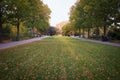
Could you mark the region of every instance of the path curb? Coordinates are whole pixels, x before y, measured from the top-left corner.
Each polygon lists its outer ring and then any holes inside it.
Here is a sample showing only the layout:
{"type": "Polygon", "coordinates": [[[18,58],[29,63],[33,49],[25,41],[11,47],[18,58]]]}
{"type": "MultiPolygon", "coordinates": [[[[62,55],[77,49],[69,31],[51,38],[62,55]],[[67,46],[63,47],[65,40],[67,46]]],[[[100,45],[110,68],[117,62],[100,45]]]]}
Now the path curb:
{"type": "Polygon", "coordinates": [[[5,49],[16,46],[20,45],[25,44],[36,41],[39,41],[45,38],[48,38],[50,36],[44,36],[42,37],[34,38],[26,40],[18,41],[11,42],[7,43],[0,43],[0,49],[5,49]]]}
{"type": "Polygon", "coordinates": [[[120,47],[120,46],[119,42],[117,45],[117,43],[105,42],[96,40],[92,40],[83,38],[75,37],[71,37],[77,39],[84,41],[93,42],[103,44],[114,46],[120,47]]]}

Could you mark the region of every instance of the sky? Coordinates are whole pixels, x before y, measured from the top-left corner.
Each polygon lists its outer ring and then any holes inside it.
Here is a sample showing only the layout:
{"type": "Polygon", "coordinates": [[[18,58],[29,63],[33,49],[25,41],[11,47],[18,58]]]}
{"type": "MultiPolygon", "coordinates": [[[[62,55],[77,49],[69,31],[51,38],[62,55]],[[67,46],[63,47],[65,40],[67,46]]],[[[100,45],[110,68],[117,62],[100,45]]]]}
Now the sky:
{"type": "Polygon", "coordinates": [[[76,0],[42,0],[44,3],[48,5],[51,10],[52,11],[50,17],[51,15],[50,24],[52,26],[57,26],[55,25],[63,21],[68,21],[69,19],[69,14],[71,6],[75,4],[76,0]]]}

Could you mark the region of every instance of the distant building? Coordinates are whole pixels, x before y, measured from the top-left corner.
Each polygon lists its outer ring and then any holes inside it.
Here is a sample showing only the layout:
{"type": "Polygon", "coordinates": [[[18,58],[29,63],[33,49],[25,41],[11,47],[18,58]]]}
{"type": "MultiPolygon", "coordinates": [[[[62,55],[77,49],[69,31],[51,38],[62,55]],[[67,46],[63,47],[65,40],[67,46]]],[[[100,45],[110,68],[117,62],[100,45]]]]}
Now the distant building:
{"type": "Polygon", "coordinates": [[[76,3],[77,3],[81,0],[77,0],[76,3]]]}
{"type": "Polygon", "coordinates": [[[62,34],[62,28],[66,23],[67,25],[68,21],[64,21],[59,23],[56,25],[56,27],[58,30],[58,34],[62,34]]]}

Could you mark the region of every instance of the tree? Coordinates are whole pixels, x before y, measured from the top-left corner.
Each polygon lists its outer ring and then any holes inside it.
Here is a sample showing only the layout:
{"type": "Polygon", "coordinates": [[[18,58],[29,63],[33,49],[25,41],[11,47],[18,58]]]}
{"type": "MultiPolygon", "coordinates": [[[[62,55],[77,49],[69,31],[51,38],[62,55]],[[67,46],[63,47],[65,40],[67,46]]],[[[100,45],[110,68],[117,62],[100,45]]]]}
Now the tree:
{"type": "Polygon", "coordinates": [[[85,20],[85,13],[82,7],[80,2],[78,2],[78,4],[77,2],[73,8],[72,6],[70,13],[71,13],[70,16],[70,21],[74,26],[74,28],[79,30],[79,37],[81,34],[83,34],[83,38],[84,36],[84,28],[85,28],[84,24],[85,20]],[[81,28],[83,31],[83,33],[82,33],[81,32],[81,28]]]}
{"type": "MultiPolygon", "coordinates": [[[[46,33],[48,26],[49,28],[49,20],[50,16],[49,16],[51,12],[47,5],[43,4],[44,3],[40,0],[41,1],[37,0],[29,0],[31,8],[31,12],[30,16],[28,20],[27,19],[25,23],[27,27],[28,26],[33,29],[31,30],[33,30],[35,26],[39,31],[44,33],[45,31],[46,33]]],[[[32,36],[34,36],[34,33],[32,33],[32,36]]]]}
{"type": "Polygon", "coordinates": [[[8,6],[10,7],[9,13],[8,16],[10,17],[9,22],[17,27],[17,33],[16,40],[19,40],[20,34],[20,28],[19,30],[20,26],[20,23],[25,21],[28,17],[30,12],[29,13],[30,7],[28,0],[10,0],[10,2],[8,6]]]}
{"type": "Polygon", "coordinates": [[[2,11],[2,7],[1,2],[2,4],[2,0],[0,0],[0,42],[2,38],[2,13],[3,15],[2,11]]]}
{"type": "Polygon", "coordinates": [[[7,14],[8,10],[8,5],[9,1],[4,0],[0,0],[0,43],[3,39],[3,25],[6,21],[7,20],[7,16],[6,16],[8,13],[7,14]]]}
{"type": "Polygon", "coordinates": [[[48,35],[52,36],[57,34],[57,28],[53,27],[49,26],[51,27],[49,27],[47,33],[48,31],[48,35]]]}
{"type": "Polygon", "coordinates": [[[19,40],[20,34],[20,30],[19,28],[21,23],[27,24],[27,26],[29,26],[33,28],[35,27],[41,30],[41,29],[44,30],[46,29],[47,30],[48,25],[49,27],[49,18],[50,18],[49,16],[51,12],[47,5],[46,5],[41,1],[43,0],[0,0],[0,39],[2,39],[3,35],[3,29],[2,25],[5,23],[9,23],[16,26],[17,28],[17,34],[16,39],[19,40]]]}
{"type": "MultiPolygon", "coordinates": [[[[102,0],[98,1],[96,0],[92,0],[92,5],[96,6],[94,8],[93,6],[94,17],[95,21],[94,19],[94,25],[97,20],[97,25],[99,26],[103,26],[104,35],[103,33],[104,37],[106,34],[107,27],[111,26],[112,23],[113,25],[112,18],[116,19],[115,18],[117,13],[118,15],[118,10],[120,2],[119,0],[102,0]]],[[[113,20],[116,21],[114,23],[117,21],[113,20]]]]}
{"type": "Polygon", "coordinates": [[[8,3],[9,11],[6,11],[10,14],[6,15],[9,17],[9,23],[10,23],[16,26],[17,28],[17,33],[16,40],[19,40],[20,36],[20,28],[19,30],[21,22],[28,25],[25,26],[30,26],[33,30],[35,26],[36,28],[40,29],[38,28],[42,29],[40,27],[45,27],[49,25],[48,22],[49,17],[50,13],[50,9],[46,6],[48,5],[42,4],[44,3],[40,0],[9,0],[9,5],[8,3]],[[44,22],[45,25],[43,25],[42,22],[44,22]],[[42,26],[40,25],[42,24],[42,26]]]}
{"type": "Polygon", "coordinates": [[[72,23],[68,22],[70,23],[68,23],[62,27],[63,36],[64,35],[69,35],[69,36],[74,34],[74,26],[73,28],[72,23]]]}
{"type": "MultiPolygon", "coordinates": [[[[113,24],[115,25],[119,25],[118,24],[120,21],[120,1],[118,0],[79,0],[79,2],[78,0],[76,4],[75,2],[75,5],[71,8],[70,15],[70,23],[71,21],[74,25],[74,27],[79,28],[77,29],[82,28],[83,28],[83,33],[84,31],[84,29],[87,28],[88,30],[88,38],[90,35],[90,29],[94,27],[95,27],[97,31],[100,28],[98,27],[103,27],[104,37],[106,34],[106,32],[107,28],[113,24]]],[[[98,33],[97,36],[99,35],[98,33]]]]}

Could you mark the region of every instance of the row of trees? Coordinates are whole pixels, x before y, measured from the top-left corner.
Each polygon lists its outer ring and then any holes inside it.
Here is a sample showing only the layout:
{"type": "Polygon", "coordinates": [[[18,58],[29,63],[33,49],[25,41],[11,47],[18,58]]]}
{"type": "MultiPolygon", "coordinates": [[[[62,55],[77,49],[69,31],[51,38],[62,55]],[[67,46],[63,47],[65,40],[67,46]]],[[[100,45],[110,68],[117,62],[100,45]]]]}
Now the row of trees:
{"type": "Polygon", "coordinates": [[[69,36],[74,34],[75,30],[73,26],[70,22],[66,23],[62,28],[62,34],[66,36],[69,36]]]}
{"type": "MultiPolygon", "coordinates": [[[[24,27],[31,28],[32,28],[32,30],[35,28],[40,31],[45,32],[49,26],[49,20],[50,16],[49,16],[51,12],[47,5],[46,5],[40,0],[0,0],[0,41],[3,40],[4,35],[4,31],[3,27],[5,27],[2,25],[7,24],[9,24],[12,28],[12,26],[16,26],[17,32],[16,40],[19,40],[20,36],[20,27],[21,23],[24,27]]],[[[35,31],[32,31],[32,35],[34,34],[33,32],[35,31]]]]}
{"type": "Polygon", "coordinates": [[[97,37],[99,37],[100,32],[100,28],[103,32],[102,35],[105,36],[106,36],[108,32],[108,28],[111,29],[113,28],[113,26],[117,28],[119,28],[120,26],[120,0],[80,0],[76,2],[76,4],[71,7],[70,16],[70,22],[75,29],[79,31],[79,35],[80,34],[82,34],[84,38],[84,34],[87,29],[88,37],[88,39],[91,35],[90,36],[91,30],[92,29],[96,30],[95,32],[97,37]],[[83,32],[81,33],[81,28],[83,32]]]}

